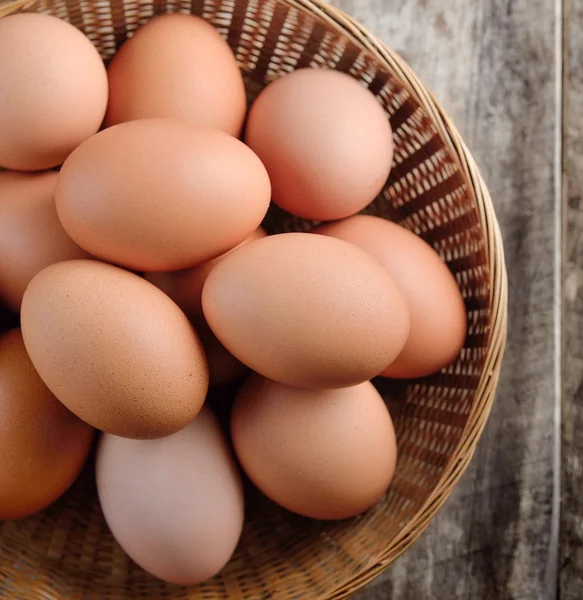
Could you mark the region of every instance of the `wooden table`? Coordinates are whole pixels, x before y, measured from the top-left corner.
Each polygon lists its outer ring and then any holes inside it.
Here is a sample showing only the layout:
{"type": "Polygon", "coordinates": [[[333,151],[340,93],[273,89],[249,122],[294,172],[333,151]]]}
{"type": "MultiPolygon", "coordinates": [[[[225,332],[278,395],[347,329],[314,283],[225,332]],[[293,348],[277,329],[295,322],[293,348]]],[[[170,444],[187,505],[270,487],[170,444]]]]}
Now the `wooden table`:
{"type": "Polygon", "coordinates": [[[583,251],[583,0],[332,0],[403,55],[453,119],[476,158],[490,189],[503,232],[510,287],[509,316],[509,341],[496,403],[471,465],[452,496],[417,543],[386,572],[355,597],[359,600],[416,600],[583,599],[583,251]],[[565,353],[561,352],[562,289],[565,297],[565,353]],[[562,215],[568,217],[568,238],[562,232],[562,215]],[[561,387],[564,381],[562,420],[563,434],[561,443],[561,387]],[[564,287],[560,273],[564,256],[566,265],[564,287]],[[562,353],[566,376],[561,380],[562,353]]]}

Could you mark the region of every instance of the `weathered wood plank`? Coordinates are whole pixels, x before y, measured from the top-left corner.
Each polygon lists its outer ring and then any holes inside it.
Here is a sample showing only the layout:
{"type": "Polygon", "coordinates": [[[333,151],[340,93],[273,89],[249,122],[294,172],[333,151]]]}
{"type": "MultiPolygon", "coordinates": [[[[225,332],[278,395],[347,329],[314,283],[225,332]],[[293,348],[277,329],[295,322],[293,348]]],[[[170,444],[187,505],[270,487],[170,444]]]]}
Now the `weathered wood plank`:
{"type": "Polygon", "coordinates": [[[451,498],[415,546],[357,597],[362,600],[482,599],[545,599],[555,597],[557,559],[556,528],[558,524],[555,411],[559,399],[556,390],[556,254],[558,250],[554,229],[559,207],[555,175],[557,164],[556,30],[556,0],[367,0],[333,0],[334,4],[357,18],[407,59],[451,115],[476,157],[492,194],[505,239],[510,286],[510,318],[509,343],[497,401],[471,466],[451,498]]]}
{"type": "Polygon", "coordinates": [[[583,437],[583,285],[583,56],[583,0],[567,0],[568,17],[565,21],[565,62],[564,165],[567,229],[565,271],[565,334],[562,463],[561,565],[561,600],[578,600],[583,597],[583,437]]]}

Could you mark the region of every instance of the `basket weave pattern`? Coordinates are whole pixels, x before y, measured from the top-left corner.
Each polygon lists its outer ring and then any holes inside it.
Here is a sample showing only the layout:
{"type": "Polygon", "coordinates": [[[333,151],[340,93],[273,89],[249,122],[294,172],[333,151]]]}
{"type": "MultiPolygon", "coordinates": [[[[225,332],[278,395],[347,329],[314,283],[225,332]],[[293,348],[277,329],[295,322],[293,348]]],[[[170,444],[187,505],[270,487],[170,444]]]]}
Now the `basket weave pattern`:
{"type": "MultiPolygon", "coordinates": [[[[232,48],[244,74],[250,102],[265,85],[285,73],[301,67],[327,67],[346,72],[365,83],[383,105],[391,121],[395,142],[394,165],[386,188],[365,212],[401,223],[432,244],[455,274],[467,305],[469,327],[467,341],[458,360],[438,375],[412,382],[376,382],[391,410],[398,438],[399,460],[394,482],[382,503],[362,516],[342,523],[320,523],[298,517],[279,509],[250,489],[247,519],[241,544],[234,558],[215,580],[190,589],[167,585],[148,576],[127,558],[108,532],[97,502],[91,464],[68,494],[43,513],[24,521],[0,523],[0,599],[36,600],[231,599],[258,600],[343,599],[377,575],[418,537],[450,493],[469,462],[493,402],[506,335],[506,278],[501,239],[490,198],[472,158],[447,117],[404,62],[367,31],[344,14],[317,0],[43,0],[31,3],[19,0],[0,6],[0,16],[19,10],[42,11],[70,21],[90,38],[107,61],[140,24],[159,13],[177,11],[201,15],[219,29],[232,48]]],[[[307,229],[309,224],[273,208],[265,223],[269,232],[307,229]]]]}

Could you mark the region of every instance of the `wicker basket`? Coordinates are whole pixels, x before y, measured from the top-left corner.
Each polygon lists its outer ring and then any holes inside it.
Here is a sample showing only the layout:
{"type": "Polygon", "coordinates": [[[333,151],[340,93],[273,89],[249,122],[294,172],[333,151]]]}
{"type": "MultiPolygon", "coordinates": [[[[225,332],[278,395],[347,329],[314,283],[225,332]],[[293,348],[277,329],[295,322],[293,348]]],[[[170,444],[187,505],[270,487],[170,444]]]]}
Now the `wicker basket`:
{"type": "MultiPolygon", "coordinates": [[[[137,27],[161,12],[180,11],[200,15],[216,26],[233,48],[245,77],[250,100],[271,80],[298,67],[328,67],[346,72],[365,83],[384,106],[393,126],[396,150],[389,184],[366,212],[402,223],[432,244],[454,272],[466,300],[469,322],[467,342],[457,362],[436,376],[397,385],[386,381],[377,382],[394,418],[400,451],[397,473],[390,491],[377,507],[358,518],[338,523],[313,522],[287,513],[250,491],[247,522],[238,551],[224,571],[211,582],[190,589],[169,586],[148,576],[128,559],[109,533],[97,503],[91,465],[62,500],[39,515],[23,521],[0,523],[0,599],[30,600],[242,599],[246,600],[343,599],[376,576],[411,545],[445,501],[468,464],[492,406],[507,330],[507,285],[501,237],[489,195],[472,158],[453,125],[403,60],[348,16],[317,0],[19,0],[0,6],[0,17],[19,10],[43,11],[68,20],[85,32],[107,60],[137,27]]],[[[307,223],[272,210],[266,226],[273,231],[305,228],[307,223]]]]}

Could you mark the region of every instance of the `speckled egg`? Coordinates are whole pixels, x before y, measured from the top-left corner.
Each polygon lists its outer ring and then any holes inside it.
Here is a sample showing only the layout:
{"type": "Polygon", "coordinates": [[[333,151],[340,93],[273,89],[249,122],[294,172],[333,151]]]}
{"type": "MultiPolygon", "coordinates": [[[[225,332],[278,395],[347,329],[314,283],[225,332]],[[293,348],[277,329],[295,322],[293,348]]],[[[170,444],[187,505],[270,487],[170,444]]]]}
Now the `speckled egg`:
{"type": "Polygon", "coordinates": [[[340,240],[306,233],[290,233],[271,236],[249,243],[232,251],[210,272],[203,289],[202,302],[205,317],[210,327],[227,350],[252,369],[268,378],[293,386],[309,388],[336,388],[359,384],[378,374],[399,355],[406,341],[409,329],[409,314],[405,299],[392,277],[378,261],[360,248],[340,240]]]}
{"type": "Polygon", "coordinates": [[[24,296],[21,314],[23,336],[31,359],[43,380],[60,401],[82,419],[97,428],[116,435],[132,438],[156,438],[171,434],[185,427],[200,411],[208,389],[208,367],[201,343],[185,315],[165,294],[143,279],[120,268],[95,261],[69,261],[50,266],[39,273],[31,282],[24,296]]]}

